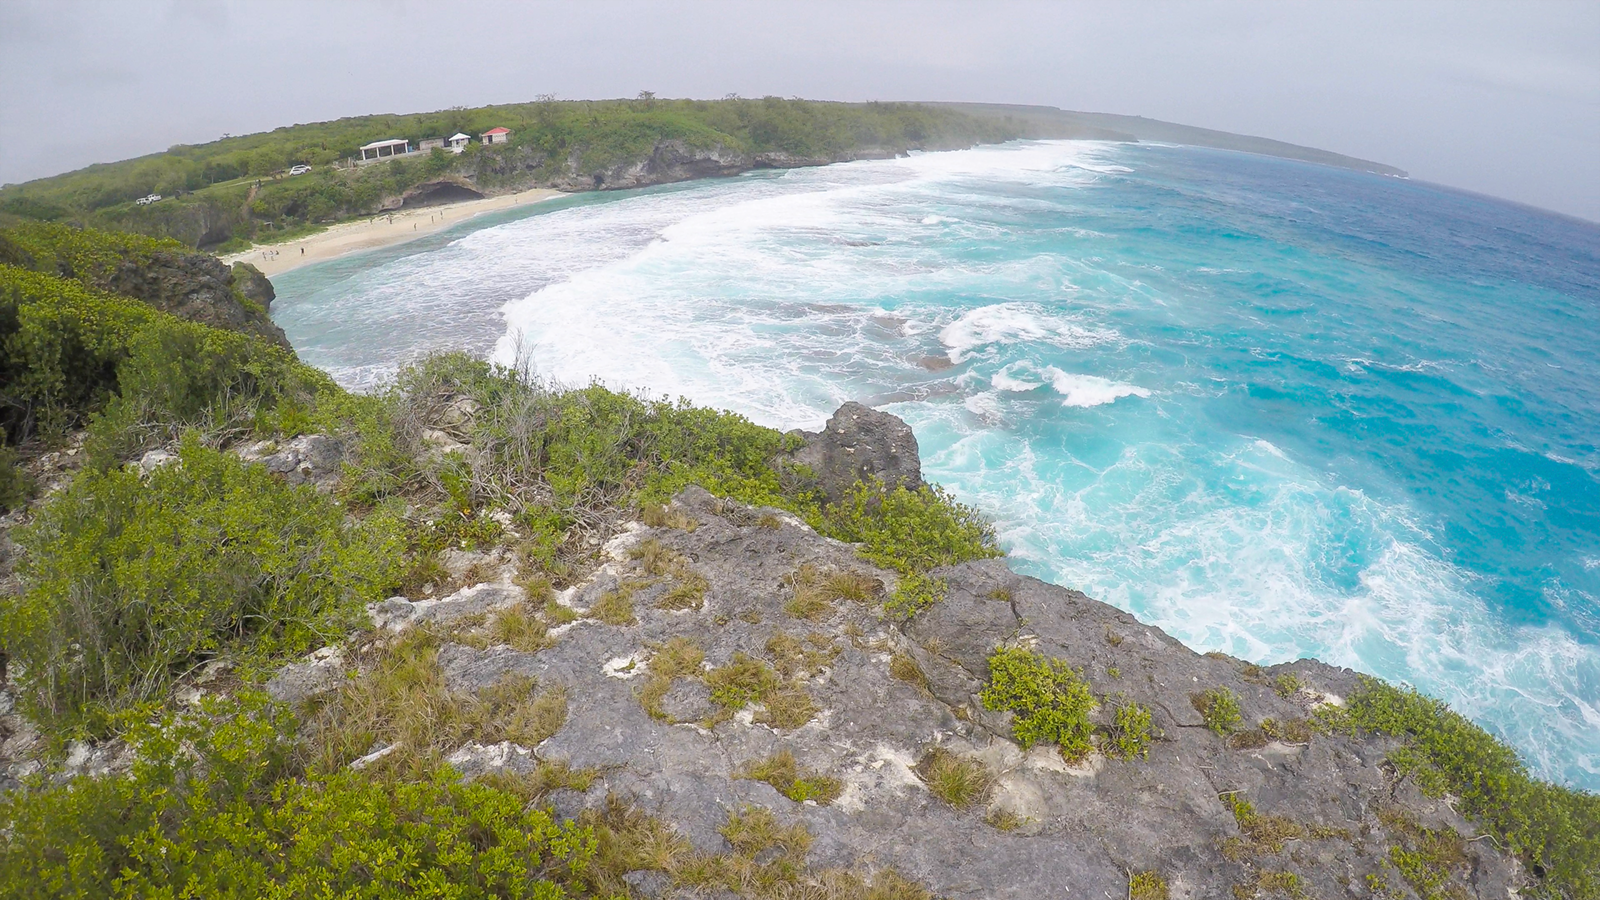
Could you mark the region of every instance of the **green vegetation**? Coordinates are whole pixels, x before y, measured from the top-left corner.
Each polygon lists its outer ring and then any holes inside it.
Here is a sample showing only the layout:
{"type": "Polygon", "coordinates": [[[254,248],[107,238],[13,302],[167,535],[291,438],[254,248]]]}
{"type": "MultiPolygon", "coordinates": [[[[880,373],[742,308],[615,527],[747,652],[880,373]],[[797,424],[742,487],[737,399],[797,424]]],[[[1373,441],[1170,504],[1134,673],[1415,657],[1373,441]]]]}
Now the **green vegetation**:
{"type": "Polygon", "coordinates": [[[1291,697],[1304,687],[1300,678],[1294,672],[1280,674],[1274,681],[1274,688],[1280,697],[1287,699],[1291,697]]]}
{"type": "Polygon", "coordinates": [[[100,465],[112,464],[157,439],[169,439],[185,428],[196,428],[209,435],[235,435],[256,427],[273,428],[275,418],[314,403],[317,395],[335,390],[325,376],[298,363],[289,352],[246,335],[212,328],[162,313],[138,301],[100,292],[66,278],[0,265],[0,422],[6,442],[16,447],[38,436],[54,439],[94,417],[99,418],[91,432],[91,457],[100,465]]]}
{"type": "Polygon", "coordinates": [[[1152,714],[1148,708],[1136,703],[1123,702],[1116,707],[1112,724],[1108,731],[1102,747],[1107,756],[1125,760],[1148,758],[1150,744],[1153,738],[1152,714]]]}
{"type": "Polygon", "coordinates": [[[9,896],[40,895],[64,898],[199,896],[218,898],[289,898],[309,895],[374,897],[567,897],[565,886],[581,887],[595,848],[592,832],[580,825],[560,825],[517,790],[485,783],[461,784],[449,770],[437,770],[400,783],[348,770],[328,775],[301,775],[294,762],[292,718],[255,697],[211,701],[198,714],[171,715],[135,728],[128,737],[139,749],[138,761],[128,774],[36,784],[0,799],[0,890],[9,896]]]}
{"type": "Polygon", "coordinates": [[[977,510],[957,502],[937,486],[924,486],[913,492],[899,485],[888,491],[880,485],[858,484],[853,491],[825,511],[825,533],[842,541],[864,544],[862,555],[869,561],[909,576],[918,575],[936,567],[1002,555],[992,528],[977,510]]]}
{"type": "Polygon", "coordinates": [[[1412,777],[1425,792],[1435,796],[1447,793],[1459,798],[1458,809],[1476,819],[1543,879],[1543,887],[1551,897],[1600,898],[1600,796],[1535,780],[1512,749],[1436,699],[1366,677],[1344,708],[1320,707],[1320,723],[1325,729],[1386,734],[1404,739],[1406,743],[1389,758],[1401,775],[1412,777]]]}
{"type": "Polygon", "coordinates": [[[986,799],[994,786],[995,776],[985,764],[975,758],[958,755],[937,747],[928,751],[918,763],[915,771],[937,798],[958,809],[965,809],[986,799]]]}
{"type": "Polygon", "coordinates": [[[1086,681],[1064,661],[1019,648],[996,650],[989,658],[990,680],[979,696],[989,710],[1010,710],[1014,715],[1012,726],[1014,737],[1025,749],[1040,741],[1057,744],[1064,758],[1071,760],[1080,759],[1091,751],[1092,726],[1088,715],[1097,706],[1086,681]]]}
{"type": "Polygon", "coordinates": [[[104,734],[119,713],[164,696],[179,675],[220,654],[293,655],[339,639],[355,625],[363,603],[383,598],[390,579],[390,555],[398,551],[393,520],[381,515],[349,527],[337,505],[307,488],[290,487],[267,472],[188,438],[174,463],[142,476],[136,469],[88,470],[45,504],[32,525],[20,532],[26,593],[0,608],[0,634],[20,669],[20,696],[37,722],[58,733],[104,734]]]}
{"type": "Polygon", "coordinates": [[[15,450],[0,443],[0,513],[23,507],[31,498],[34,492],[34,483],[24,468],[15,450]]]}
{"type": "Polygon", "coordinates": [[[1244,723],[1236,693],[1225,687],[1219,687],[1191,695],[1191,704],[1199,712],[1206,727],[1219,736],[1225,737],[1239,728],[1244,723]]]}
{"type": "Polygon", "coordinates": [[[791,751],[784,749],[763,760],[744,766],[736,777],[766,782],[788,798],[798,803],[810,800],[822,805],[827,805],[838,799],[842,793],[843,787],[840,781],[816,770],[800,768],[791,751]]]}
{"type": "Polygon", "coordinates": [[[406,115],[365,116],[290,127],[193,146],[177,145],[161,153],[0,189],[0,213],[30,219],[71,222],[178,239],[191,246],[242,245],[245,240],[287,239],[315,224],[378,211],[380,203],[422,183],[449,176],[469,179],[481,190],[514,189],[552,183],[600,188],[616,167],[646,159],[665,141],[691,150],[721,147],[728,152],[821,159],[858,150],[961,146],[1019,136],[1016,126],[947,109],[913,104],[858,104],[824,103],[768,97],[763,99],[540,102],[406,115]],[[497,125],[512,129],[509,143],[484,146],[475,142],[459,155],[438,150],[365,166],[341,166],[362,144],[385,138],[408,138],[415,144],[461,131],[474,136],[497,125]],[[296,163],[314,166],[311,174],[284,178],[284,171],[296,163]],[[143,207],[132,202],[154,192],[164,200],[143,207]]]}
{"type": "Polygon", "coordinates": [[[731,712],[736,712],[753,703],[761,703],[779,688],[781,682],[776,672],[764,661],[737,651],[727,664],[712,669],[704,675],[705,682],[711,689],[711,700],[731,712]]]}
{"type": "Polygon", "coordinates": [[[1169,889],[1166,881],[1158,873],[1150,871],[1135,872],[1130,875],[1128,891],[1129,900],[1169,900],[1169,889]]]}

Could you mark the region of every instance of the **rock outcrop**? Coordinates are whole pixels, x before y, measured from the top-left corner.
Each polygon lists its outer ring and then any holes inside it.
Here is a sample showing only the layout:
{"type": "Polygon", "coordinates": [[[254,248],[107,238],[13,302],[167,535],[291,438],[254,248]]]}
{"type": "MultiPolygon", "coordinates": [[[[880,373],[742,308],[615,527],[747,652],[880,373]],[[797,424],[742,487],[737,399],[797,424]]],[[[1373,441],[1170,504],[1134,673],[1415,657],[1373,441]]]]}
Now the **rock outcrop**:
{"type": "Polygon", "coordinates": [[[918,444],[910,427],[896,416],[850,401],[836,411],[820,434],[800,432],[806,443],[794,456],[795,461],[809,467],[817,476],[819,488],[828,501],[835,502],[846,494],[859,482],[879,481],[890,487],[901,486],[913,491],[922,485],[918,444]]]}
{"type": "Polygon", "coordinates": [[[269,280],[249,264],[236,264],[232,269],[210,254],[157,251],[145,258],[123,260],[96,281],[96,287],[140,300],[162,311],[211,326],[256,335],[285,348],[290,346],[283,332],[268,318],[267,309],[274,295],[269,280]]]}

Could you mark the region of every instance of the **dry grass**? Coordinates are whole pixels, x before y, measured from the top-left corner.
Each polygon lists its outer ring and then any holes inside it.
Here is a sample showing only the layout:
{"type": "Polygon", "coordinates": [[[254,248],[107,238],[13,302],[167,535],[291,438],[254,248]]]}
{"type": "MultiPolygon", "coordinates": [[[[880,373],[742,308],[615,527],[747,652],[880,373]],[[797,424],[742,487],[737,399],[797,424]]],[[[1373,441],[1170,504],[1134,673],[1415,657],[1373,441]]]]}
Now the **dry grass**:
{"type": "Polygon", "coordinates": [[[840,781],[816,770],[800,768],[791,751],[784,749],[763,760],[747,764],[737,772],[735,777],[766,782],[788,798],[797,802],[811,800],[823,805],[829,805],[841,795],[843,786],[840,781]]]}
{"type": "Polygon", "coordinates": [[[781,682],[776,672],[765,662],[738,651],[728,664],[712,669],[703,676],[703,680],[711,689],[713,701],[731,712],[737,711],[752,703],[760,702],[779,687],[781,682]]]}
{"type": "Polygon", "coordinates": [[[476,695],[449,691],[436,662],[438,637],[415,630],[387,649],[378,649],[365,674],[341,688],[318,709],[309,721],[311,766],[332,772],[379,748],[394,744],[399,749],[379,762],[381,766],[420,771],[443,753],[471,740],[489,743],[510,740],[528,747],[545,740],[565,723],[567,714],[566,690],[556,686],[539,691],[533,678],[511,677],[476,695]]]}
{"type": "Polygon", "coordinates": [[[720,831],[737,854],[753,856],[774,848],[780,848],[784,853],[802,856],[808,851],[813,838],[802,824],[781,825],[771,811],[762,807],[747,806],[742,809],[731,813],[727,825],[720,831]]]}
{"type": "Polygon", "coordinates": [[[656,603],[656,608],[670,610],[698,610],[704,606],[704,598],[710,584],[704,576],[684,568],[677,573],[676,582],[656,603]]]}
{"type": "Polygon", "coordinates": [[[890,869],[876,872],[838,870],[806,871],[804,860],[812,839],[801,824],[783,825],[769,810],[748,806],[732,813],[722,832],[733,852],[716,854],[698,852],[671,827],[612,797],[604,809],[585,812],[577,821],[594,832],[598,851],[587,872],[596,896],[633,896],[622,875],[643,869],[665,872],[677,887],[689,889],[689,895],[726,891],[751,900],[933,900],[933,894],[890,869]]]}
{"type": "Polygon", "coordinates": [[[987,798],[994,784],[994,776],[987,766],[977,759],[959,756],[940,748],[935,748],[926,753],[915,770],[933,794],[953,807],[963,809],[987,798]]]}
{"type": "Polygon", "coordinates": [[[652,653],[648,665],[649,677],[636,693],[642,706],[652,718],[665,721],[668,717],[661,704],[676,677],[696,677],[700,675],[704,657],[704,651],[692,640],[679,636],[664,643],[651,647],[652,653]]]}
{"type": "Polygon", "coordinates": [[[590,616],[610,625],[629,626],[637,624],[633,599],[633,594],[640,585],[635,581],[624,581],[614,589],[606,592],[592,605],[589,611],[590,616]]]}
{"type": "Polygon", "coordinates": [[[985,823],[1000,831],[1009,833],[1017,830],[1031,820],[1020,816],[1011,810],[1003,808],[997,808],[989,812],[985,817],[985,823]]]}
{"type": "Polygon", "coordinates": [[[629,551],[629,558],[639,562],[645,573],[654,576],[664,576],[669,575],[685,563],[683,556],[668,548],[657,539],[650,537],[629,551]]]}
{"type": "Polygon", "coordinates": [[[641,510],[641,521],[647,526],[657,528],[669,528],[693,533],[698,526],[698,522],[682,512],[671,507],[658,504],[648,504],[641,510]]]}
{"type": "Polygon", "coordinates": [[[559,603],[553,596],[546,600],[543,609],[543,617],[550,627],[558,627],[576,621],[581,617],[578,612],[559,603]]]}
{"type": "Polygon", "coordinates": [[[928,682],[925,674],[915,660],[908,654],[897,652],[890,657],[889,672],[894,679],[912,684],[925,690],[928,688],[928,682]]]}
{"type": "Polygon", "coordinates": [[[863,573],[850,570],[823,570],[806,563],[794,571],[787,580],[791,589],[791,598],[785,602],[785,612],[794,617],[814,621],[827,617],[833,610],[833,604],[841,599],[859,603],[869,601],[882,587],[877,580],[863,573]]]}
{"type": "Polygon", "coordinates": [[[840,652],[826,636],[816,633],[809,634],[804,640],[786,632],[779,632],[769,639],[765,646],[768,657],[782,678],[791,679],[802,675],[813,676],[819,674],[829,666],[840,652]]]}
{"type": "Polygon", "coordinates": [[[764,699],[764,708],[754,717],[754,721],[780,729],[793,729],[801,727],[815,717],[818,708],[806,690],[798,685],[789,684],[769,692],[764,699]]]}
{"type": "Polygon", "coordinates": [[[542,619],[530,612],[526,604],[519,604],[497,611],[490,622],[489,635],[494,643],[506,645],[521,652],[533,653],[553,645],[548,635],[548,627],[542,619]]]}

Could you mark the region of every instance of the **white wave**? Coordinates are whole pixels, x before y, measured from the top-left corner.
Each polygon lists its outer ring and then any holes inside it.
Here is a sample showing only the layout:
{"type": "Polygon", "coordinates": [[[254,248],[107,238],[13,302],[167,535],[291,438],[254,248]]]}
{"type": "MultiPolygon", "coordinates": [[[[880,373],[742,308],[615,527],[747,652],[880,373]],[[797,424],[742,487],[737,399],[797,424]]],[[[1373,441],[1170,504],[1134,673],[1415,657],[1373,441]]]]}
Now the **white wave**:
{"type": "Polygon", "coordinates": [[[1070,407],[1090,407],[1111,403],[1125,396],[1150,397],[1150,391],[1137,386],[1090,375],[1067,373],[1053,366],[1044,368],[1044,374],[1049,378],[1053,389],[1063,396],[1063,405],[1070,407]]]}
{"type": "Polygon", "coordinates": [[[1043,386],[1043,382],[1028,380],[1024,377],[1017,377],[1020,372],[1028,368],[1026,364],[1014,363],[1003,368],[990,378],[991,385],[998,390],[1020,393],[1031,391],[1043,386]]]}
{"type": "Polygon", "coordinates": [[[940,338],[953,362],[962,363],[974,350],[994,344],[1040,341],[1067,349],[1084,349],[1113,340],[1115,332],[1086,327],[1053,315],[1034,305],[1018,303],[1003,303],[982,307],[968,312],[941,330],[940,338]]]}

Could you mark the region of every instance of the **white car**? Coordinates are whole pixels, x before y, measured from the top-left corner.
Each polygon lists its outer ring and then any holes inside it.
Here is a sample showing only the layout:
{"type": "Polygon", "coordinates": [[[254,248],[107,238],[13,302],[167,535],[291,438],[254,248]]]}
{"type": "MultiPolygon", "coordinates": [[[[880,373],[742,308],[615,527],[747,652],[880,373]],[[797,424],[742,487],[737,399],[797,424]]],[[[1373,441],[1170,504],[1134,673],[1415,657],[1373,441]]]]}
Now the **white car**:
{"type": "Polygon", "coordinates": [[[292,166],[288,171],[289,176],[296,176],[309,173],[311,169],[310,165],[300,164],[292,166]]]}

